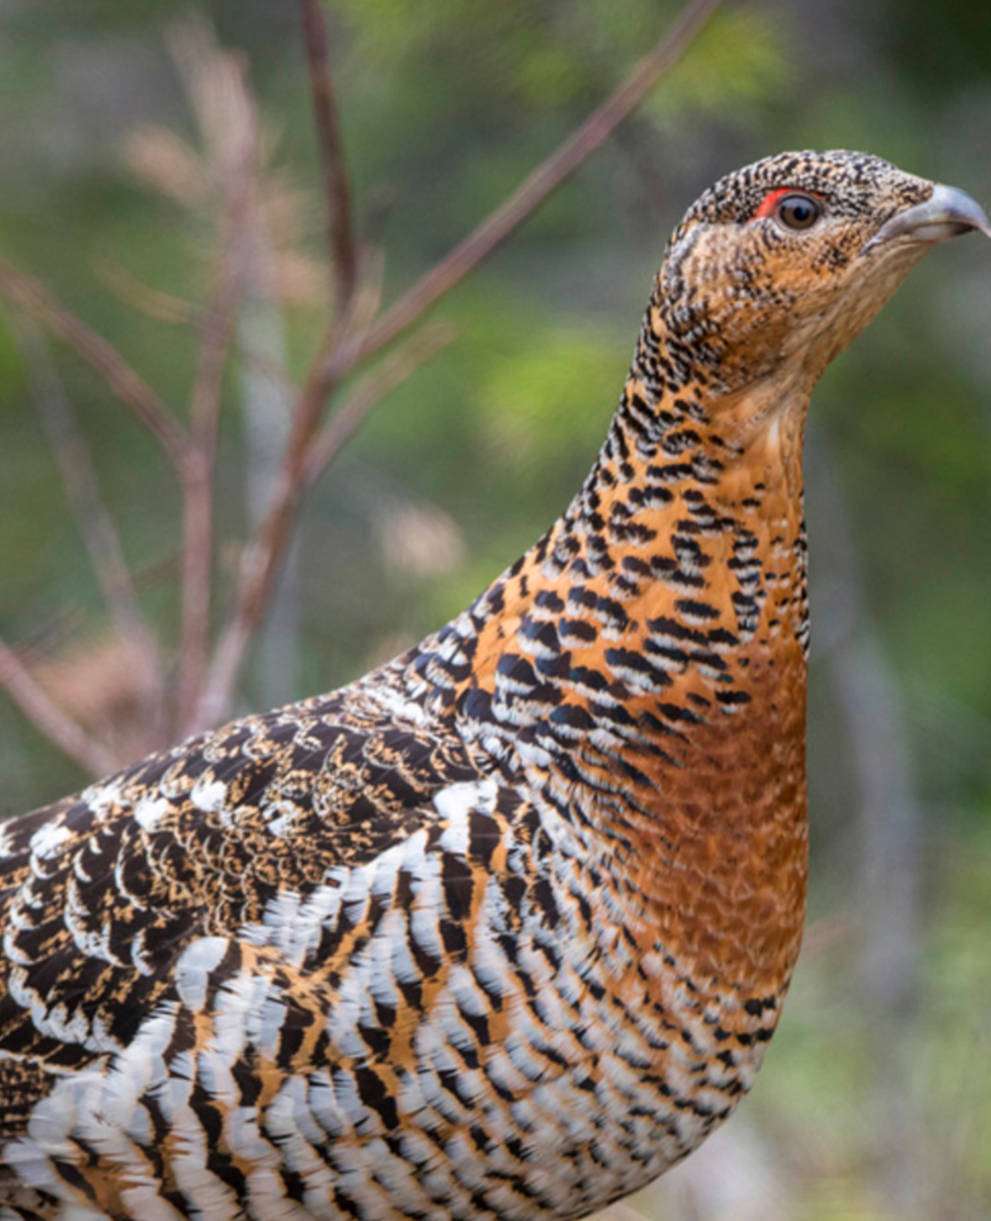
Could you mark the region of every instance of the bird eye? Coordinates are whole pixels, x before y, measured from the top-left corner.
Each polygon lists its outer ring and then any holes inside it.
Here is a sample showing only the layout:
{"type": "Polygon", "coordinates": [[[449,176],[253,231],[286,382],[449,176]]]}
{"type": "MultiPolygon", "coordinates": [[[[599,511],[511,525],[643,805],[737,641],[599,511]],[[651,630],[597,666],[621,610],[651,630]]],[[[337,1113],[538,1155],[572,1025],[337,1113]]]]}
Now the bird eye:
{"type": "Polygon", "coordinates": [[[822,211],[821,206],[814,198],[801,194],[791,193],[784,196],[778,201],[774,211],[775,217],[787,227],[796,230],[807,230],[818,220],[822,211]]]}

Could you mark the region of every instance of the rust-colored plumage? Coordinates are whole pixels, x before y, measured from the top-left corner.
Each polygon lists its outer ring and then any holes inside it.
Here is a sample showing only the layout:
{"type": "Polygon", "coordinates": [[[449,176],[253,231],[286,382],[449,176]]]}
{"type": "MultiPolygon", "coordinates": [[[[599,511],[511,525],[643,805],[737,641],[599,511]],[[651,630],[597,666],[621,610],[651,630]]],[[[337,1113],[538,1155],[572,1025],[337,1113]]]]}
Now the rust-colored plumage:
{"type": "Polygon", "coordinates": [[[806,870],[804,746],[807,610],[800,448],[808,397],[825,364],[872,318],[931,240],[988,223],[972,200],[860,153],[784,153],[726,177],[696,203],[674,234],[644,317],[630,375],[601,454],[565,515],[459,617],[399,658],[341,691],[231,723],[0,828],[3,952],[0,968],[0,1207],[5,1217],[434,1218],[578,1218],[645,1183],[692,1150],[748,1090],[776,1021],[801,942],[806,870]]]}

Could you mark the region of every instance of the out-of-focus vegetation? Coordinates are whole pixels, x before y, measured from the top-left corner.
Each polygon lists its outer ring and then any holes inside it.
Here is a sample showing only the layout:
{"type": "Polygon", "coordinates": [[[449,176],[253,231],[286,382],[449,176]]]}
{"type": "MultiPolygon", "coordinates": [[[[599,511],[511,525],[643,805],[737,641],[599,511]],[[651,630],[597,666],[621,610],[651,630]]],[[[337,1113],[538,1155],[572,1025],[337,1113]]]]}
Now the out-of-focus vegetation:
{"type": "MultiPolygon", "coordinates": [[[[832,366],[815,398],[808,468],[814,626],[809,742],[812,833],[811,933],[784,1016],[751,1099],[698,1156],[614,1215],[689,1219],[976,1218],[991,1215],[991,647],[991,250],[972,237],[933,252],[866,336],[832,366]]],[[[666,234],[697,193],[722,172],[782,147],[861,147],[991,201],[991,17],[977,5],[752,2],[728,6],[646,104],[512,240],[437,308],[458,339],[385,400],[310,497],[275,634],[262,643],[241,697],[245,709],[337,686],[453,614],[563,508],[604,435],[666,234]]],[[[211,145],[174,49],[177,6],[167,2],[14,4],[0,10],[0,248],[123,352],[168,404],[185,405],[196,354],[195,304],[208,296],[219,241],[211,172],[224,150],[211,145]]],[[[676,11],[653,0],[409,3],[398,0],[334,0],[328,4],[343,130],[362,240],[385,250],[385,299],[395,296],[493,207],[608,92],[676,11]]],[[[34,402],[24,354],[8,312],[0,320],[0,635],[26,646],[48,688],[84,722],[129,721],[137,695],[119,658],[34,402]]],[[[214,30],[218,46],[242,52],[264,130],[267,229],[278,266],[261,328],[298,377],[318,341],[327,287],[321,185],[295,4],[247,0],[186,6],[214,30]]],[[[176,488],[154,445],[79,359],[52,345],[57,372],[86,437],[147,613],[167,649],[176,641],[176,488]]],[[[247,410],[253,364],[248,324],[225,382],[219,465],[219,570],[230,572],[260,493],[246,472],[261,446],[247,410]]],[[[84,778],[6,700],[0,699],[3,813],[18,813],[79,786],[84,778]]]]}

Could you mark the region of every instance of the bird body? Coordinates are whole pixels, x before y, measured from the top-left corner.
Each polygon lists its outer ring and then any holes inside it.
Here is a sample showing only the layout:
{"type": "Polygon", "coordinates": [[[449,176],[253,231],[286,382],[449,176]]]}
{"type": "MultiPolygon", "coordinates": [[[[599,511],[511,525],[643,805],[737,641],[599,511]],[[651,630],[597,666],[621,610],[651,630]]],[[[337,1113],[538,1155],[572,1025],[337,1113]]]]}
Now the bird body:
{"type": "Polygon", "coordinates": [[[808,616],[800,448],[808,397],[823,366],[878,310],[940,225],[961,230],[987,223],[972,201],[860,153],[803,153],[770,158],[724,179],[698,201],[675,233],[649,303],[620,405],[594,468],[561,519],[462,614],[407,653],[345,688],[208,732],[0,829],[0,1199],[13,1217],[432,1218],[578,1218],[644,1184],[691,1151],[748,1091],[776,1022],[801,943],[807,860],[804,733],[808,616]],[[904,230],[862,253],[896,219],[904,230]],[[818,214],[808,228],[796,197],[818,214]]]}

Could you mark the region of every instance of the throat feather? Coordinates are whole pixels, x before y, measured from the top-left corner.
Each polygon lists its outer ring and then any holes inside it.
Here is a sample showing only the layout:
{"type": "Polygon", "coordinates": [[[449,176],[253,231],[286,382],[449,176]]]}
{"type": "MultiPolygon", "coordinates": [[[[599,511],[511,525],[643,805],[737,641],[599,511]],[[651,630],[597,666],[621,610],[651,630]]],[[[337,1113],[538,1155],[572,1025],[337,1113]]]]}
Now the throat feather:
{"type": "Polygon", "coordinates": [[[701,977],[737,975],[774,993],[781,987],[797,955],[803,908],[806,838],[804,741],[807,623],[805,543],[798,453],[784,450],[775,421],[794,420],[789,437],[800,445],[804,400],[751,404],[766,426],[746,429],[747,403],[690,380],[664,391],[644,367],[642,343],[607,439],[582,489],[550,530],[463,613],[408,657],[409,689],[439,716],[450,719],[482,769],[501,772],[554,818],[563,818],[595,841],[646,952],[673,946],[701,977]],[[705,945],[696,943],[692,920],[678,914],[672,895],[682,904],[707,903],[705,945]],[[754,941],[740,931],[758,908],[769,924],[754,941]]]}

